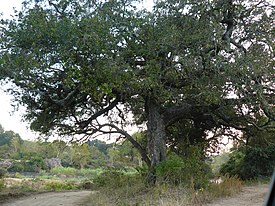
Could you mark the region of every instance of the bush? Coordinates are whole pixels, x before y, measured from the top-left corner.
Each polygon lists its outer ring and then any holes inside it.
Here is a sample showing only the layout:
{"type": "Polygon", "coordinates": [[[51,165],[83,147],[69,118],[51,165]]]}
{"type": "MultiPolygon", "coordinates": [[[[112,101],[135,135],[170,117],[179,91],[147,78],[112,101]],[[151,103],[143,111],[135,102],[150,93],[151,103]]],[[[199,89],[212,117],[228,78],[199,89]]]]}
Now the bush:
{"type": "Polygon", "coordinates": [[[275,146],[267,146],[269,147],[261,148],[257,147],[244,149],[240,149],[232,152],[230,156],[229,161],[223,165],[222,164],[221,171],[220,169],[221,174],[228,174],[232,176],[236,175],[241,178],[241,179],[246,180],[264,177],[270,177],[272,174],[274,170],[275,166],[275,146]]]}
{"type": "Polygon", "coordinates": [[[77,169],[70,167],[54,167],[56,168],[52,168],[50,171],[51,174],[54,175],[61,177],[63,176],[68,177],[79,177],[92,178],[96,177],[102,173],[103,171],[103,169],[102,168],[92,169],[87,168],[85,169],[77,169]]]}
{"type": "Polygon", "coordinates": [[[196,189],[199,189],[207,186],[212,175],[211,169],[209,165],[204,161],[202,156],[198,148],[192,147],[190,152],[190,156],[182,158],[173,153],[169,155],[166,161],[160,163],[156,168],[156,172],[158,181],[162,182],[166,182],[170,184],[178,185],[181,184],[193,187],[196,189]]]}
{"type": "Polygon", "coordinates": [[[49,182],[45,184],[45,189],[48,190],[55,191],[68,190],[72,190],[77,189],[77,185],[73,182],[49,182]]]}
{"type": "Polygon", "coordinates": [[[120,170],[110,169],[103,172],[98,176],[93,179],[93,183],[98,187],[103,187],[107,186],[110,188],[120,188],[126,186],[130,186],[135,183],[137,179],[141,179],[142,178],[141,175],[135,173],[129,174],[128,172],[128,174],[120,170]]]}
{"type": "Polygon", "coordinates": [[[8,167],[8,172],[24,172],[24,162],[14,162],[12,166],[9,168],[8,167]]]}
{"type": "Polygon", "coordinates": [[[59,175],[64,175],[68,177],[69,176],[76,176],[76,175],[78,171],[77,169],[70,167],[54,167],[56,168],[52,168],[50,171],[51,174],[61,176],[59,175]]]}
{"type": "Polygon", "coordinates": [[[159,180],[171,183],[176,184],[180,182],[185,181],[185,176],[182,175],[183,170],[185,169],[186,165],[183,160],[183,159],[176,155],[173,154],[169,156],[166,161],[162,162],[156,166],[156,174],[159,180]]]}
{"type": "Polygon", "coordinates": [[[31,157],[28,161],[27,159],[25,162],[24,167],[24,172],[38,172],[42,169],[46,168],[46,166],[44,162],[42,157],[36,156],[31,157]]]}
{"type": "Polygon", "coordinates": [[[0,179],[0,192],[4,190],[3,189],[5,188],[5,183],[3,179],[0,179]]]}
{"type": "Polygon", "coordinates": [[[123,179],[124,174],[120,171],[114,170],[108,170],[106,171],[105,171],[99,176],[93,179],[94,184],[100,187],[108,185],[112,185],[111,184],[119,187],[122,186],[123,179]]]}
{"type": "Polygon", "coordinates": [[[240,150],[235,150],[237,151],[233,151],[229,156],[229,160],[226,163],[222,164],[220,171],[220,173],[224,175],[229,174],[231,176],[236,176],[234,175],[240,176],[241,166],[243,164],[245,156],[244,152],[240,150]]]}
{"type": "Polygon", "coordinates": [[[234,176],[231,177],[227,175],[228,176],[221,177],[221,182],[214,182],[210,183],[208,187],[204,190],[200,190],[199,192],[195,191],[196,192],[192,196],[191,202],[195,205],[204,205],[209,202],[209,203],[218,198],[229,196],[236,194],[240,192],[242,187],[242,182],[238,177],[234,176]]]}
{"type": "Polygon", "coordinates": [[[0,168],[0,179],[4,178],[4,177],[7,172],[7,170],[2,168],[0,168]]]}
{"type": "Polygon", "coordinates": [[[38,156],[34,156],[27,159],[22,160],[18,161],[15,161],[11,167],[9,168],[8,169],[9,172],[38,172],[42,169],[46,167],[45,166],[44,162],[42,158],[38,156]]]}

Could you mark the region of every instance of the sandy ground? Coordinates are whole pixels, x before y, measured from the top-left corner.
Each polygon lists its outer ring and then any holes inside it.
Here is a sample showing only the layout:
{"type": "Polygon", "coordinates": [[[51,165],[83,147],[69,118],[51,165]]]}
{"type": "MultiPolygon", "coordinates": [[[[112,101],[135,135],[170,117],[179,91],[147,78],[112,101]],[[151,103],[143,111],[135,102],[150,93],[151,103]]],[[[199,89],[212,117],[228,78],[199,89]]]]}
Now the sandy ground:
{"type": "Polygon", "coordinates": [[[67,192],[47,193],[39,194],[28,197],[21,198],[13,201],[11,201],[8,203],[2,204],[2,206],[75,206],[79,205],[78,203],[83,199],[91,194],[91,191],[70,191],[72,192],[67,192]]]}
{"type": "Polygon", "coordinates": [[[261,206],[264,204],[269,187],[268,185],[258,185],[256,186],[246,186],[242,188],[242,192],[239,193],[239,194],[229,197],[220,199],[210,204],[205,205],[208,206],[261,206]]]}
{"type": "MultiPolygon", "coordinates": [[[[80,202],[91,194],[91,191],[73,191],[71,192],[60,192],[44,193],[35,195],[28,197],[24,197],[7,203],[1,205],[5,206],[76,206],[81,205],[80,202]]],[[[224,198],[217,200],[210,204],[206,204],[205,206],[260,206],[264,203],[269,186],[267,185],[257,185],[255,186],[245,186],[239,194],[229,197],[224,198]]]]}

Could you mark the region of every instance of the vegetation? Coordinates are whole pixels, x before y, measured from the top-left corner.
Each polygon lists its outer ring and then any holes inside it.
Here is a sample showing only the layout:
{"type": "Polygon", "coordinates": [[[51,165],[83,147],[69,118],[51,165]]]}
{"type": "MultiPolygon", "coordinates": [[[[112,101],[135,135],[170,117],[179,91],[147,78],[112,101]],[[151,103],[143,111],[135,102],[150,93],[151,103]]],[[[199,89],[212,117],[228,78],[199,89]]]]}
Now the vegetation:
{"type": "MultiPolygon", "coordinates": [[[[40,169],[35,171],[36,173],[35,177],[29,178],[20,173],[10,174],[3,170],[3,174],[9,177],[15,177],[21,180],[3,179],[0,182],[0,196],[4,198],[3,194],[17,194],[41,191],[51,191],[89,189],[99,191],[95,194],[92,194],[84,205],[92,199],[93,204],[100,205],[136,205],[140,204],[145,205],[175,205],[190,204],[188,205],[200,204],[213,201],[213,199],[238,193],[241,189],[242,182],[236,176],[227,176],[221,177],[221,182],[210,182],[215,178],[211,171],[209,161],[207,161],[199,146],[190,146],[185,151],[189,154],[184,157],[177,155],[174,151],[169,152],[166,160],[157,165],[156,170],[157,177],[155,186],[146,183],[145,179],[148,169],[146,165],[140,167],[139,162],[129,156],[129,154],[135,153],[131,144],[122,142],[123,143],[111,146],[96,139],[95,144],[92,140],[84,148],[91,150],[96,149],[98,157],[91,153],[93,161],[87,163],[86,168],[79,167],[79,164],[73,164],[74,167],[57,167],[45,170],[40,169]],[[101,159],[104,155],[106,159],[106,164],[102,166],[102,164],[95,166],[97,158],[101,159]],[[109,151],[111,149],[115,151],[115,155],[109,151]],[[98,149],[96,145],[101,145],[98,149]]],[[[59,148],[60,144],[64,146],[64,142],[55,141],[50,143],[31,142],[27,141],[29,148],[24,148],[25,140],[22,141],[17,151],[22,155],[22,163],[18,158],[14,165],[23,165],[28,161],[25,157],[24,153],[30,158],[31,166],[35,162],[36,156],[28,156],[28,152],[39,149],[37,155],[43,158],[50,157],[48,152],[44,154],[45,148],[59,148]]],[[[59,154],[58,157],[67,159],[69,155],[68,151],[74,151],[77,145],[68,145],[59,152],[51,154],[59,154]]],[[[219,168],[222,161],[214,166],[219,168]]],[[[85,158],[86,153],[79,153],[80,157],[83,154],[85,158]]],[[[15,157],[21,156],[14,153],[15,157]]],[[[70,155],[73,157],[74,153],[70,155]]]]}
{"type": "Polygon", "coordinates": [[[34,172],[38,173],[42,170],[50,170],[45,163],[45,159],[57,158],[61,160],[61,165],[65,168],[53,168],[51,171],[54,175],[59,173],[68,175],[78,173],[85,173],[85,168],[91,168],[95,170],[99,168],[115,167],[117,168],[141,166],[139,161],[140,157],[138,153],[129,142],[122,141],[117,143],[107,144],[105,142],[98,140],[91,141],[82,144],[75,142],[67,143],[61,140],[56,140],[52,142],[23,140],[17,135],[13,135],[9,136],[9,134],[15,134],[11,131],[7,132],[3,129],[0,135],[3,135],[8,141],[0,147],[0,160],[9,160],[13,164],[6,169],[10,172],[34,172]],[[11,150],[11,148],[16,148],[16,150],[11,150]]]}
{"type": "MultiPolygon", "coordinates": [[[[246,132],[252,129],[261,130],[271,130],[274,126],[274,82],[273,51],[274,14],[270,1],[235,1],[229,0],[201,1],[156,1],[152,12],[138,9],[135,1],[110,1],[92,0],[71,1],[65,0],[45,1],[30,0],[24,1],[22,11],[18,11],[12,20],[1,20],[0,79],[10,81],[16,85],[8,90],[19,104],[23,104],[27,107],[25,119],[31,122],[31,128],[44,134],[74,135],[84,134],[84,139],[104,134],[118,134],[130,141],[140,154],[143,160],[150,169],[151,182],[155,182],[155,166],[166,159],[167,150],[173,149],[185,156],[184,145],[200,143],[202,150],[210,149],[213,143],[220,143],[219,138],[222,134],[235,138],[232,128],[246,132]],[[146,148],[123,128],[129,125],[144,126],[146,122],[146,148]],[[214,134],[212,138],[206,138],[210,131],[214,134]]],[[[77,164],[82,168],[88,161],[84,157],[77,164]]]]}
{"type": "Polygon", "coordinates": [[[229,156],[229,160],[221,166],[220,172],[223,174],[237,175],[239,177],[244,180],[248,180],[262,178],[271,177],[275,167],[275,140],[274,135],[275,130],[269,131],[271,132],[254,130],[250,130],[249,134],[245,133],[242,138],[246,140],[246,144],[242,143],[238,143],[233,149],[232,153],[229,156]]]}
{"type": "Polygon", "coordinates": [[[197,190],[203,188],[207,186],[212,175],[211,169],[209,165],[205,161],[202,156],[200,156],[198,149],[195,149],[190,157],[186,158],[180,158],[179,156],[172,154],[168,156],[167,160],[157,165],[156,169],[156,173],[160,183],[162,182],[167,184],[178,185],[183,185],[187,186],[192,187],[197,190]]]}
{"type": "Polygon", "coordinates": [[[191,187],[189,188],[182,184],[176,186],[172,184],[157,184],[153,187],[144,184],[144,179],[138,174],[132,175],[128,175],[112,172],[104,176],[100,176],[101,181],[100,182],[99,192],[91,195],[88,199],[83,202],[83,205],[89,205],[91,202],[96,205],[160,205],[164,206],[181,205],[201,205],[213,201],[213,199],[232,195],[240,192],[242,183],[238,178],[226,176],[221,184],[211,183],[205,188],[200,190],[197,190],[191,187]],[[110,182],[112,184],[102,184],[102,182],[110,182]]]}
{"type": "MultiPolygon", "coordinates": [[[[46,136],[54,134],[64,137],[72,137],[71,141],[36,142],[24,141],[17,134],[0,128],[0,158],[12,160],[14,164],[6,169],[10,172],[24,172],[51,173],[59,178],[80,175],[92,176],[90,182],[107,191],[104,195],[114,193],[115,198],[133,198],[133,194],[141,194],[145,191],[153,197],[176,187],[186,190],[193,194],[191,202],[198,199],[197,193],[208,195],[202,191],[215,191],[217,187],[221,194],[231,194],[222,187],[230,185],[229,190],[240,185],[236,175],[244,180],[270,174],[274,165],[274,133],[275,129],[274,80],[274,14],[272,2],[265,0],[246,1],[224,0],[205,1],[201,0],[157,0],[151,11],[139,9],[137,2],[133,0],[118,1],[86,0],[25,0],[22,5],[22,10],[15,12],[13,19],[0,21],[0,80],[13,86],[6,91],[14,96],[15,104],[26,106],[25,120],[30,122],[30,128],[46,136]],[[209,164],[209,154],[218,152],[224,137],[233,140],[237,151],[229,155],[229,160],[221,169],[221,173],[233,175],[218,186],[211,186],[210,180],[213,176],[209,164]],[[113,135],[117,139],[116,143],[108,144],[95,139],[102,135],[113,135]],[[53,168],[45,163],[45,159],[59,158],[63,167],[53,168]],[[126,130],[129,126],[143,128],[139,133],[131,134],[126,130]],[[258,166],[259,161],[266,162],[266,167],[258,166]]],[[[48,188],[55,190],[71,188],[70,183],[49,183],[48,188]]],[[[216,165],[215,175],[221,166],[216,165]]]]}
{"type": "Polygon", "coordinates": [[[45,189],[48,190],[52,191],[69,190],[78,189],[78,188],[74,182],[50,182],[45,184],[45,189]]]}
{"type": "Polygon", "coordinates": [[[261,178],[267,177],[271,177],[274,171],[275,163],[275,146],[274,145],[264,148],[244,148],[233,151],[230,155],[229,161],[223,165],[222,164],[221,173],[223,174],[238,175],[241,179],[246,180],[261,178]]]}

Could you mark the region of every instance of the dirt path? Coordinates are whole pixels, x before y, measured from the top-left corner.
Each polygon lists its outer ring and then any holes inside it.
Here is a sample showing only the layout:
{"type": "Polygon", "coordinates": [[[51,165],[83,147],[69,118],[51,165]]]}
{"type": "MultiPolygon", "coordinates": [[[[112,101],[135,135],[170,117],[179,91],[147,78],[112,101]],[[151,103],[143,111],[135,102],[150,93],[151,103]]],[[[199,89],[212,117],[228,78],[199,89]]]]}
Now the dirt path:
{"type": "Polygon", "coordinates": [[[92,191],[70,191],[72,192],[67,192],[47,193],[39,194],[28,197],[21,198],[11,202],[3,204],[3,206],[75,206],[79,205],[78,203],[84,198],[90,195],[92,191]]]}
{"type": "Polygon", "coordinates": [[[262,206],[265,200],[269,187],[268,185],[259,185],[255,186],[244,186],[241,193],[234,196],[221,199],[214,202],[215,203],[208,204],[205,206],[262,206]]]}
{"type": "MultiPolygon", "coordinates": [[[[78,206],[80,202],[91,194],[91,191],[74,191],[70,192],[57,192],[39,194],[28,197],[21,198],[7,203],[3,204],[3,206],[78,206]]],[[[229,197],[220,199],[210,204],[205,205],[208,206],[259,206],[263,205],[269,186],[267,185],[259,185],[255,186],[247,186],[243,187],[242,192],[234,196],[229,197]]]]}

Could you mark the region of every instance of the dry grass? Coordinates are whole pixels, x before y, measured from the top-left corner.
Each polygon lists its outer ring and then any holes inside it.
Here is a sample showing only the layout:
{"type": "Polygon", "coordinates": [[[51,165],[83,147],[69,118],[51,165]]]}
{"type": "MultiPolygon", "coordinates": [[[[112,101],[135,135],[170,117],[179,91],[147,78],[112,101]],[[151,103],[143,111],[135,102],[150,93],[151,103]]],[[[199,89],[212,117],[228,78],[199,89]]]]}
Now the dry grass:
{"type": "Polygon", "coordinates": [[[177,206],[182,205],[183,202],[187,202],[188,200],[187,194],[185,189],[181,188],[169,188],[164,185],[159,185],[153,188],[149,188],[142,185],[137,185],[133,187],[125,187],[118,189],[114,190],[104,189],[101,190],[97,193],[93,194],[81,204],[83,205],[88,206],[90,205],[107,206],[118,205],[137,206],[141,205],[148,206],[177,206]]]}
{"type": "Polygon", "coordinates": [[[92,205],[105,206],[119,205],[124,206],[171,206],[196,205],[202,205],[209,202],[221,197],[228,196],[238,193],[241,189],[242,183],[238,178],[234,177],[225,177],[221,183],[212,183],[206,188],[202,190],[195,190],[191,187],[187,188],[182,186],[174,187],[163,184],[164,185],[157,185],[154,187],[146,187],[142,181],[138,180],[134,183],[125,185],[118,188],[106,187],[101,188],[97,193],[93,194],[81,204],[84,206],[88,206],[92,205]]]}
{"type": "Polygon", "coordinates": [[[242,188],[242,182],[239,178],[235,177],[233,177],[225,176],[220,183],[211,183],[208,188],[204,189],[206,190],[201,190],[197,192],[192,192],[192,198],[191,202],[198,205],[203,205],[203,204],[211,202],[216,199],[233,195],[240,192],[242,188]]]}

